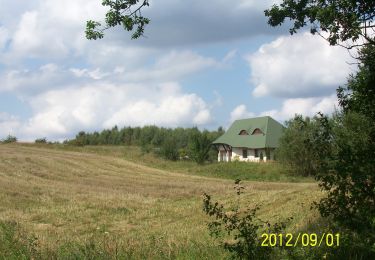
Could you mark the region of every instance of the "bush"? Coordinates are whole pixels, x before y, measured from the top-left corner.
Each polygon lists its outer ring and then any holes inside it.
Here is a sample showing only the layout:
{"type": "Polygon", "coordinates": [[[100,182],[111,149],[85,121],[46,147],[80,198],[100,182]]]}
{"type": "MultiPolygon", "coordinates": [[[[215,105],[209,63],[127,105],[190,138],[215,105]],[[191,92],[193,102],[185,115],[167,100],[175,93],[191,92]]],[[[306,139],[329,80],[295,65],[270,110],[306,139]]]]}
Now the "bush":
{"type": "Polygon", "coordinates": [[[44,138],[39,138],[35,140],[35,143],[44,144],[48,143],[47,142],[47,140],[44,136],[44,138]]]}
{"type": "MultiPolygon", "coordinates": [[[[338,97],[342,112],[336,114],[331,124],[326,116],[319,117],[319,129],[316,133],[316,141],[319,145],[319,173],[316,177],[322,188],[327,193],[327,197],[323,199],[316,205],[323,217],[331,217],[335,223],[348,232],[352,248],[361,248],[362,254],[375,256],[375,167],[374,161],[375,153],[375,111],[374,100],[375,94],[374,90],[375,80],[375,46],[368,46],[361,49],[359,59],[360,63],[359,70],[355,76],[351,76],[346,87],[338,89],[338,97]]],[[[367,259],[363,256],[356,259],[367,259]]]]}
{"type": "Polygon", "coordinates": [[[240,180],[235,180],[235,189],[238,197],[237,204],[229,210],[226,210],[224,206],[218,202],[211,202],[211,196],[204,193],[203,204],[203,211],[208,215],[216,219],[208,224],[211,236],[220,239],[220,244],[223,248],[231,253],[235,257],[241,259],[270,259],[273,252],[273,247],[261,246],[262,239],[259,234],[280,233],[286,228],[286,224],[291,218],[283,222],[279,222],[272,224],[268,221],[264,221],[257,217],[257,211],[261,208],[257,205],[254,207],[248,207],[244,209],[241,209],[239,203],[239,197],[242,193],[244,188],[240,183],[240,180]]]}
{"type": "Polygon", "coordinates": [[[302,115],[296,115],[294,118],[286,122],[286,128],[279,142],[280,144],[277,150],[277,157],[283,164],[288,165],[295,174],[303,176],[312,176],[316,175],[319,162],[319,157],[320,147],[316,145],[314,135],[318,124],[316,118],[303,117],[302,115]]]}
{"type": "Polygon", "coordinates": [[[348,112],[336,116],[336,122],[333,126],[327,123],[328,119],[324,117],[321,118],[321,126],[322,130],[320,132],[322,143],[330,143],[329,147],[320,150],[321,157],[320,162],[319,173],[315,178],[320,182],[319,184],[327,193],[327,197],[323,198],[316,206],[323,217],[330,217],[353,238],[350,239],[353,250],[356,246],[356,242],[361,247],[364,254],[375,254],[375,204],[374,200],[375,194],[375,165],[369,157],[373,158],[374,154],[375,145],[371,137],[375,130],[373,123],[364,116],[353,112],[348,112]]]}
{"type": "Polygon", "coordinates": [[[180,148],[179,150],[178,148],[179,159],[182,160],[189,160],[189,157],[187,152],[185,148],[180,148]]]}
{"type": "Polygon", "coordinates": [[[207,131],[204,131],[203,133],[198,130],[197,130],[190,136],[189,145],[189,157],[193,159],[196,163],[201,164],[203,164],[209,157],[209,153],[211,149],[211,144],[213,140],[211,140],[209,136],[207,131]]]}
{"type": "Polygon", "coordinates": [[[144,144],[142,145],[141,146],[141,150],[142,154],[146,154],[151,152],[152,148],[153,147],[149,144],[144,144]]]}
{"type": "Polygon", "coordinates": [[[162,146],[160,150],[160,154],[164,159],[175,161],[179,159],[179,152],[177,148],[177,143],[175,138],[171,137],[170,137],[166,139],[162,145],[162,146]]]}
{"type": "Polygon", "coordinates": [[[2,143],[12,143],[17,142],[17,138],[15,136],[9,135],[4,139],[3,138],[2,143]]]}

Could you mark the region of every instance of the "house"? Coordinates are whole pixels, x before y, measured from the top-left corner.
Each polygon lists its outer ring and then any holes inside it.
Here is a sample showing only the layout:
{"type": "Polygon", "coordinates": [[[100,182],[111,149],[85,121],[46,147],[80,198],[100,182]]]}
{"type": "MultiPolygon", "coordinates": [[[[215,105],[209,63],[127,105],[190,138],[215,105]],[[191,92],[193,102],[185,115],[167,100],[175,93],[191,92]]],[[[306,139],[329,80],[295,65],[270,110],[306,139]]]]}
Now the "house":
{"type": "Polygon", "coordinates": [[[261,117],[237,120],[233,122],[229,129],[221,136],[212,143],[218,149],[218,161],[224,161],[229,162],[234,160],[245,161],[253,161],[255,162],[271,160],[275,160],[275,150],[278,146],[278,141],[282,134],[284,126],[269,116],[261,117]]]}

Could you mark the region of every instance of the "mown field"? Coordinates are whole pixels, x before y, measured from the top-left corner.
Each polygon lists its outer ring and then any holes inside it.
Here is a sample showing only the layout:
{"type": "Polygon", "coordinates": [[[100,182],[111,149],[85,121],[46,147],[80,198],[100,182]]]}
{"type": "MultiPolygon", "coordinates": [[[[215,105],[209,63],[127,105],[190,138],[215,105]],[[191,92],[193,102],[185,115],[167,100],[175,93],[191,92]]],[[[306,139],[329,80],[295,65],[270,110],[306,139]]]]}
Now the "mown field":
{"type": "Polygon", "coordinates": [[[217,200],[228,203],[234,198],[233,179],[237,177],[244,179],[245,193],[241,203],[248,205],[261,204],[260,217],[272,220],[294,217],[288,228],[289,232],[304,229],[318,220],[318,213],[309,209],[312,202],[322,196],[316,183],[311,180],[290,176],[276,164],[245,164],[231,165],[218,163],[202,166],[197,166],[190,162],[167,162],[150,154],[142,155],[135,147],[68,147],[59,145],[3,144],[0,148],[0,256],[5,257],[12,252],[16,255],[28,254],[43,258],[82,258],[173,259],[225,259],[229,257],[209,235],[207,224],[210,220],[202,211],[202,192],[210,193],[217,200]]]}

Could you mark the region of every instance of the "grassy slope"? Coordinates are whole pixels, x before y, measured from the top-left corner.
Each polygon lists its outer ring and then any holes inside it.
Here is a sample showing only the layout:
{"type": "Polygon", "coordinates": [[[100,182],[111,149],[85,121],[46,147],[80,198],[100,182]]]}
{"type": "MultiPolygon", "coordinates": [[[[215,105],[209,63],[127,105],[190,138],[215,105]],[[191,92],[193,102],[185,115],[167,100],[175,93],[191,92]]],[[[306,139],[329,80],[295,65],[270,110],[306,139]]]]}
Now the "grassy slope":
{"type": "Polygon", "coordinates": [[[22,144],[23,146],[30,147],[41,147],[56,150],[72,151],[97,154],[115,157],[125,159],[132,162],[150,167],[169,171],[201,176],[221,178],[230,179],[234,180],[238,178],[242,180],[269,181],[294,182],[313,182],[313,179],[289,174],[289,171],[277,163],[249,163],[243,162],[221,163],[214,163],[202,165],[198,165],[192,161],[178,161],[174,162],[165,160],[156,156],[152,153],[142,153],[139,147],[135,146],[112,146],[108,145],[104,146],[85,146],[83,147],[67,145],[48,145],[42,144],[38,145],[32,144],[22,144]]]}
{"type": "MultiPolygon", "coordinates": [[[[63,245],[70,241],[81,244],[94,240],[104,245],[108,243],[108,250],[115,252],[113,240],[120,247],[135,258],[144,257],[214,258],[226,256],[208,236],[206,224],[208,219],[202,212],[201,192],[207,192],[224,201],[233,195],[232,181],[218,178],[212,178],[163,170],[161,168],[187,173],[197,168],[192,167],[184,171],[180,169],[181,165],[159,165],[159,161],[154,164],[158,169],[145,166],[151,162],[139,164],[123,159],[123,151],[112,149],[106,152],[95,151],[87,152],[67,151],[67,148],[48,149],[32,145],[0,145],[0,221],[12,220],[18,222],[28,234],[36,234],[38,238],[38,247],[52,252],[61,251],[63,245]]],[[[317,214],[309,210],[311,201],[318,199],[320,195],[316,183],[298,183],[244,182],[247,191],[243,202],[247,204],[262,203],[261,216],[267,219],[294,216],[290,229],[298,229],[317,218],[317,214]]],[[[137,161],[136,157],[127,156],[129,160],[137,161]]]]}

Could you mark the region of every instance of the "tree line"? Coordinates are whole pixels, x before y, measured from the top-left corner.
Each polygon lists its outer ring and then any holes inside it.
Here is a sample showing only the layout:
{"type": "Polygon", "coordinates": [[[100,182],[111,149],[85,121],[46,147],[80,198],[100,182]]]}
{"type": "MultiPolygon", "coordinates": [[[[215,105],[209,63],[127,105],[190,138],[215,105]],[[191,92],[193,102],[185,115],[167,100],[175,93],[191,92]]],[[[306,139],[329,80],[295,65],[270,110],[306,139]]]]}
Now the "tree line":
{"type": "Polygon", "coordinates": [[[212,160],[216,160],[217,152],[211,145],[213,141],[224,133],[223,127],[219,127],[217,130],[211,131],[205,130],[201,131],[197,127],[187,128],[178,127],[173,129],[171,128],[160,127],[151,125],[140,127],[124,127],[120,129],[116,126],[111,129],[106,129],[99,132],[89,132],[81,131],[76,135],[74,139],[64,141],[65,144],[82,146],[87,145],[117,145],[140,146],[144,153],[153,152],[168,160],[191,159],[201,164],[208,159],[212,160]]]}

